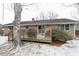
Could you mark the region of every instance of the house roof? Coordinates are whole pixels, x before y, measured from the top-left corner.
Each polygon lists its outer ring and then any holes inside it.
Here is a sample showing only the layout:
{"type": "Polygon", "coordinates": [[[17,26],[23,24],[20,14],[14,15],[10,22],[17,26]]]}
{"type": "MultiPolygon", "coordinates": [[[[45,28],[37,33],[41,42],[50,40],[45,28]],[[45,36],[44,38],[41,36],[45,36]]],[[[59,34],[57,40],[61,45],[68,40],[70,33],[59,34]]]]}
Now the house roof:
{"type": "MultiPolygon", "coordinates": [[[[40,20],[28,21],[21,21],[21,25],[36,25],[49,24],[68,24],[72,23],[70,24],[74,23],[79,22],[74,20],[63,18],[60,19],[56,19],[46,20],[40,20]]],[[[8,23],[10,24],[4,24],[7,26],[12,26],[13,23],[8,23]]]]}

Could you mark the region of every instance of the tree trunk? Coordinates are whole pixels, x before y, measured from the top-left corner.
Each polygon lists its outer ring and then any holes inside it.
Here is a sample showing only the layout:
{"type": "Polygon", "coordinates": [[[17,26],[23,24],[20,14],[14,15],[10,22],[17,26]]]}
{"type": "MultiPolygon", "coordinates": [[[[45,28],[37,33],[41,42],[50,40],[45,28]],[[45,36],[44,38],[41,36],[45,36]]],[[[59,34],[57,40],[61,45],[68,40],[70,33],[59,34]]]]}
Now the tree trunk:
{"type": "Polygon", "coordinates": [[[21,3],[14,3],[14,10],[15,16],[13,24],[13,43],[15,47],[20,46],[21,45],[20,34],[20,24],[21,16],[22,8],[21,3]]]}

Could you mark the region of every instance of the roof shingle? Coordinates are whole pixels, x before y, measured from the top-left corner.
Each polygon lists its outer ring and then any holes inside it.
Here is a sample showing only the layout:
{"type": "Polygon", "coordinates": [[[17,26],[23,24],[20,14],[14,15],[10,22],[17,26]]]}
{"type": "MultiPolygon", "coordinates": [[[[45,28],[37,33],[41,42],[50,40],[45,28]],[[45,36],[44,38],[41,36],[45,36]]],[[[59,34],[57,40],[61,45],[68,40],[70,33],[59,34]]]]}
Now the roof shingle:
{"type": "MultiPolygon", "coordinates": [[[[28,24],[30,25],[35,24],[50,24],[50,23],[54,24],[57,23],[55,24],[60,23],[70,23],[77,22],[77,21],[69,19],[61,18],[63,19],[57,19],[45,20],[41,20],[29,21],[22,21],[21,24],[29,25],[28,24]]],[[[8,24],[4,24],[7,25],[12,25],[14,23],[10,23],[8,24]]]]}

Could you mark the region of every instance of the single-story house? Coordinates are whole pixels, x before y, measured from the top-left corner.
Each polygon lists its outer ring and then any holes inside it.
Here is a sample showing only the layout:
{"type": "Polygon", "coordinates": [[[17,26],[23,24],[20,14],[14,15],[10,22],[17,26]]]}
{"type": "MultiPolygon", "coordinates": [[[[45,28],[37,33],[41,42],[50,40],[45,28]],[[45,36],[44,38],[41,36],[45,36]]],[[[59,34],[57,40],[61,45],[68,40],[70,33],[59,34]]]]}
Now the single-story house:
{"type": "MultiPolygon", "coordinates": [[[[51,40],[51,33],[52,29],[57,29],[58,28],[65,31],[66,32],[74,38],[76,37],[76,27],[78,31],[79,29],[79,28],[77,28],[79,21],[71,20],[72,19],[60,18],[62,19],[58,19],[44,20],[39,20],[27,21],[23,21],[20,23],[21,29],[20,30],[21,34],[21,38],[24,38],[24,40],[28,40],[39,41],[51,42],[52,38],[51,40]],[[31,36],[32,32],[30,35],[27,35],[27,32],[31,31],[32,29],[36,32],[36,36],[32,37],[34,36],[31,36]],[[45,34],[48,33],[50,34],[45,34]],[[28,39],[29,38],[31,39],[28,39]]],[[[5,35],[9,37],[9,40],[13,39],[12,38],[12,34],[13,30],[12,32],[13,28],[13,23],[8,23],[10,24],[5,24],[3,30],[3,35],[5,35]]],[[[33,33],[33,35],[34,35],[34,34],[33,33]]]]}

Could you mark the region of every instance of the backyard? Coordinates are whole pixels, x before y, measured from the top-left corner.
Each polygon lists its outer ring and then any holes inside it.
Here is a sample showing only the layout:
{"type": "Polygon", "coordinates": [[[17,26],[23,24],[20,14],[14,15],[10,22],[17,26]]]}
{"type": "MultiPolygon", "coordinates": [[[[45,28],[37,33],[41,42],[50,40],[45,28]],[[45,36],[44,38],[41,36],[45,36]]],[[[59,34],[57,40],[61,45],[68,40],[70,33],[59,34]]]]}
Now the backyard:
{"type": "Polygon", "coordinates": [[[59,5],[61,4],[49,4],[49,7],[48,4],[44,4],[44,5],[40,3],[39,4],[37,3],[22,3],[24,4],[20,3],[11,3],[10,5],[2,3],[4,4],[1,5],[2,11],[1,10],[2,16],[1,14],[2,18],[2,22],[0,21],[1,22],[0,29],[0,56],[79,56],[79,38],[76,37],[79,37],[79,22],[77,17],[79,12],[79,3],[75,3],[70,6],[70,8],[73,7],[75,8],[69,9],[64,5],[63,4],[59,5]],[[9,7],[12,10],[13,14],[12,16],[11,13],[9,13],[10,9],[9,11],[9,7]],[[69,13],[70,17],[66,16],[64,17],[63,18],[64,14],[68,15],[69,13]],[[53,10],[53,8],[55,9],[54,7],[57,7],[57,11],[53,10]],[[33,7],[33,11],[34,13],[33,14],[31,13],[33,7]],[[28,9],[30,11],[28,11],[24,9],[28,9]],[[5,16],[9,15],[7,16],[10,16],[5,18],[5,16]],[[29,15],[31,17],[25,17],[29,15]],[[6,10],[6,6],[8,10],[8,11],[6,10]],[[66,13],[62,13],[65,11],[66,13]],[[12,18],[14,20],[11,20],[12,18]],[[9,20],[8,21],[8,22],[5,21],[9,20]],[[44,9],[45,6],[45,11],[44,9]],[[65,7],[67,8],[62,8],[65,7]],[[7,13],[6,12],[8,12],[8,15],[7,13]],[[31,7],[29,7],[30,5],[31,7]],[[55,6],[53,7],[51,6],[55,6]],[[35,7],[34,9],[33,6],[34,7],[35,7]],[[71,12],[69,11],[73,11],[71,12]],[[35,16],[34,14],[35,12],[35,16]],[[72,17],[71,15],[72,13],[72,17]],[[9,19],[10,17],[11,19],[9,19]],[[30,43],[29,41],[30,39],[30,43]],[[36,12],[35,10],[36,9],[36,12]],[[46,12],[43,12],[44,11],[46,12]],[[61,11],[63,12],[60,12],[61,11]],[[74,11],[74,14],[73,12],[74,11]],[[27,13],[28,12],[30,13],[27,13]],[[57,13],[54,13],[55,12],[57,13]]]}
{"type": "MultiPolygon", "coordinates": [[[[23,41],[23,45],[20,49],[20,50],[15,52],[15,49],[13,49],[13,50],[9,52],[8,50],[12,47],[12,43],[7,41],[6,42],[5,44],[1,44],[0,47],[0,55],[5,56],[9,55],[10,56],[79,56],[79,38],[78,38],[71,40],[67,41],[67,43],[65,43],[60,46],[58,46],[50,44],[41,43],[31,42],[26,42],[28,41],[24,42],[23,41]]],[[[0,42],[1,42],[1,41],[0,40],[0,42]]]]}

